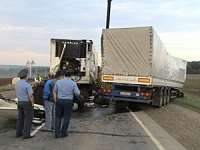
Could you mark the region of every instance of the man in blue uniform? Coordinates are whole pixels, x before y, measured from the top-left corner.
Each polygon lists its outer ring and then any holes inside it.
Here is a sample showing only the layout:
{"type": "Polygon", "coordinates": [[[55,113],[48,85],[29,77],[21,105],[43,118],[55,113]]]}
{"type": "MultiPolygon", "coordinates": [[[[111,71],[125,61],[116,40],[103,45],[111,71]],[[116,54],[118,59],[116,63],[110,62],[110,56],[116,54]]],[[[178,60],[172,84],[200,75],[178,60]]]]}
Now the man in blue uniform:
{"type": "Polygon", "coordinates": [[[23,69],[18,73],[18,77],[21,79],[17,82],[16,81],[15,88],[16,94],[18,101],[18,111],[17,126],[16,137],[21,137],[23,134],[23,138],[25,139],[27,138],[31,138],[34,137],[30,135],[30,132],[32,124],[34,112],[34,100],[32,87],[26,82],[28,78],[28,71],[27,69],[23,69]]]}
{"type": "Polygon", "coordinates": [[[74,94],[79,95],[80,95],[80,92],[78,88],[76,83],[70,79],[71,74],[70,73],[66,73],[66,78],[59,80],[56,83],[53,92],[54,98],[56,105],[56,112],[55,131],[55,136],[56,138],[69,136],[68,135],[68,128],[71,117],[73,105],[73,98],[74,94]],[[62,130],[61,127],[61,122],[63,118],[62,130]]]}
{"type": "Polygon", "coordinates": [[[49,73],[48,75],[48,79],[44,87],[43,97],[45,109],[45,125],[44,129],[39,130],[41,131],[45,131],[50,132],[54,130],[55,130],[55,102],[53,96],[53,89],[57,80],[52,78],[55,76],[54,75],[53,73],[49,73]]]}

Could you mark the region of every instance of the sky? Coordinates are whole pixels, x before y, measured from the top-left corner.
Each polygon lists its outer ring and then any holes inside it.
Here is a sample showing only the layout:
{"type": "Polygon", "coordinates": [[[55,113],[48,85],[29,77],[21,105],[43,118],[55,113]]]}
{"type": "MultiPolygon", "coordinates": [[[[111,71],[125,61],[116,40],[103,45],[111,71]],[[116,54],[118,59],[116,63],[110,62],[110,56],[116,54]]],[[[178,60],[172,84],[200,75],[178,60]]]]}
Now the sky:
{"type": "MultiPolygon", "coordinates": [[[[0,0],[0,64],[19,65],[25,65],[27,61],[31,61],[34,60],[36,66],[50,66],[50,38],[67,39],[86,39],[93,40],[95,48],[100,55],[101,51],[101,33],[106,25],[107,0],[58,0],[60,1],[50,0],[0,0]]],[[[177,57],[190,61],[200,61],[200,0],[116,0],[112,0],[110,24],[110,28],[118,28],[152,26],[157,33],[170,54],[177,57]]]]}

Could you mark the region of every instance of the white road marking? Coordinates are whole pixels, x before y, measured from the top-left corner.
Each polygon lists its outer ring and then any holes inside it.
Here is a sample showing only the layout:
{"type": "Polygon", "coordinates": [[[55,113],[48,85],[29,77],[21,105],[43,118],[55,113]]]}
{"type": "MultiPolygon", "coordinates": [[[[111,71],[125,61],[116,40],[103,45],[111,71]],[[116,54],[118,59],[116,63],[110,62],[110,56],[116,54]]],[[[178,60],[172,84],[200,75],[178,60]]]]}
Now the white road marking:
{"type": "Polygon", "coordinates": [[[44,122],[43,124],[35,129],[31,134],[31,136],[35,135],[45,124],[44,122]]]}
{"type": "Polygon", "coordinates": [[[131,114],[136,120],[144,130],[149,136],[151,139],[155,144],[158,148],[160,150],[166,150],[164,148],[159,142],[152,134],[140,120],[128,107],[128,111],[129,110],[131,114]]]}

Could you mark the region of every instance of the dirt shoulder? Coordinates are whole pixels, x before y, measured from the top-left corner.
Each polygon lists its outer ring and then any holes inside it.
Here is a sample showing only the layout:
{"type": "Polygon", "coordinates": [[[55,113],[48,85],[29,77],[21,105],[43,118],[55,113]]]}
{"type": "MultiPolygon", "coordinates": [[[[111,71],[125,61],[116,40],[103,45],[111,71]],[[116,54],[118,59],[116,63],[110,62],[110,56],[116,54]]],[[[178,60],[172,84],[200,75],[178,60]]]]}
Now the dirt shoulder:
{"type": "Polygon", "coordinates": [[[196,112],[189,109],[183,107],[172,102],[166,106],[161,108],[157,108],[149,107],[149,105],[140,105],[139,107],[149,116],[164,129],[186,148],[189,150],[196,150],[200,149],[200,114],[196,112]]]}

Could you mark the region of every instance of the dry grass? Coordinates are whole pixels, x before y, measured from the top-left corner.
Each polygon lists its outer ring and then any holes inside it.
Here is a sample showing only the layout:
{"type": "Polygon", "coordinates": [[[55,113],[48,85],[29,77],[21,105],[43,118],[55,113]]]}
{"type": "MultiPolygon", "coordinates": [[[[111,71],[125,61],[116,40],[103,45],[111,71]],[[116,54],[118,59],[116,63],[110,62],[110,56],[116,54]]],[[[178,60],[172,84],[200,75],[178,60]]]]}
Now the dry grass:
{"type": "Polygon", "coordinates": [[[12,78],[0,78],[0,86],[5,86],[12,83],[12,78]]]}
{"type": "Polygon", "coordinates": [[[5,86],[0,86],[0,92],[3,91],[15,90],[14,89],[14,85],[13,84],[9,84],[5,86]]]}
{"type": "Polygon", "coordinates": [[[183,106],[196,111],[200,113],[200,75],[187,75],[186,80],[184,84],[183,90],[185,97],[183,98],[178,98],[174,100],[174,102],[179,104],[183,106]]]}
{"type": "Polygon", "coordinates": [[[195,96],[199,96],[200,98],[200,74],[196,75],[187,75],[185,83],[184,84],[183,91],[185,94],[189,93],[187,94],[191,94],[195,96]]]}

